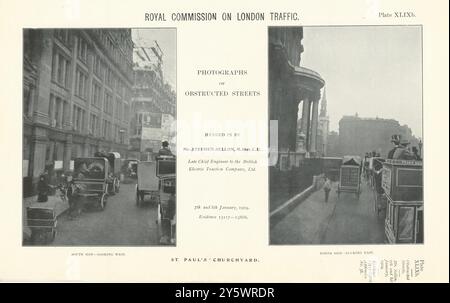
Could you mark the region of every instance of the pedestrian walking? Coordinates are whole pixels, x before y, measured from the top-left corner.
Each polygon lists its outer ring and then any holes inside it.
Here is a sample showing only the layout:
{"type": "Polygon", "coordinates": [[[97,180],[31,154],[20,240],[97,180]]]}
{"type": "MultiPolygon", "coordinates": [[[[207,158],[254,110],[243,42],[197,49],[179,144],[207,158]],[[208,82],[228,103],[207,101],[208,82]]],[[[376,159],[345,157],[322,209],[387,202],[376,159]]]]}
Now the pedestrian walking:
{"type": "Polygon", "coordinates": [[[332,184],[331,185],[331,181],[326,175],[325,177],[325,182],[323,187],[325,194],[325,202],[328,202],[329,194],[331,190],[332,184]]]}

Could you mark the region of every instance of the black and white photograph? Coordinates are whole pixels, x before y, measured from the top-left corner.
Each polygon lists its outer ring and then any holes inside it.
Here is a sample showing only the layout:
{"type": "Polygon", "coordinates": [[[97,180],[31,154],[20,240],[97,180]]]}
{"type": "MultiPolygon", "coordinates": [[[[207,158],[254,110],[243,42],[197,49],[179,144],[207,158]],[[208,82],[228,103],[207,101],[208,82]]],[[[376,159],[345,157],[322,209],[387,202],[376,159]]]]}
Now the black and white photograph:
{"type": "Polygon", "coordinates": [[[338,26],[268,27],[269,101],[269,245],[424,244],[423,162],[422,91],[422,27],[413,25],[393,26],[338,26]]]}
{"type": "Polygon", "coordinates": [[[176,246],[176,131],[177,109],[176,82],[176,28],[24,28],[23,33],[23,140],[22,173],[23,177],[22,246],[176,246]]]}

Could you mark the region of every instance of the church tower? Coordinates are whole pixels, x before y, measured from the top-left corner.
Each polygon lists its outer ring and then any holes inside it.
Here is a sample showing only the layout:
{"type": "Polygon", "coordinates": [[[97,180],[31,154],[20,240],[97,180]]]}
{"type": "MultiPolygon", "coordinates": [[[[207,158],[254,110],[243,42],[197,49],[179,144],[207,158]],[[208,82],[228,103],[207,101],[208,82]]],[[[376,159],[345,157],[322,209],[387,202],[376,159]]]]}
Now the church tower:
{"type": "Polygon", "coordinates": [[[327,154],[327,140],[329,132],[329,119],[327,111],[327,105],[326,88],[324,88],[322,97],[321,101],[321,105],[319,117],[317,148],[319,155],[324,156],[328,155],[327,154]]]}

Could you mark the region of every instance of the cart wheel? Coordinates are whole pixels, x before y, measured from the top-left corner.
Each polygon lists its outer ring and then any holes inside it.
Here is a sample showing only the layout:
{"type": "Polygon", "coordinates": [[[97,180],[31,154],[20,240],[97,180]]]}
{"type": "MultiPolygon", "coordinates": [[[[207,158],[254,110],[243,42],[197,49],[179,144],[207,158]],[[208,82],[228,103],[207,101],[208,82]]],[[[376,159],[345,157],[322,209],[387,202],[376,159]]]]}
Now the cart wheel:
{"type": "Polygon", "coordinates": [[[101,198],[99,202],[98,206],[100,210],[104,210],[107,202],[107,195],[104,193],[101,198]]]}

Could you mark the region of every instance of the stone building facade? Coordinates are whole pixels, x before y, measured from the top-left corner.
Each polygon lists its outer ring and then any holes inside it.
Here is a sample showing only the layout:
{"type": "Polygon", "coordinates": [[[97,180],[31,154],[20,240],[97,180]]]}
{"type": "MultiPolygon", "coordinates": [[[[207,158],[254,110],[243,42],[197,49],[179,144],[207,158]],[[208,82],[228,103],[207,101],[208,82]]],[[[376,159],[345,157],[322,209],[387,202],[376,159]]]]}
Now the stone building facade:
{"type": "Polygon", "coordinates": [[[131,151],[135,158],[146,160],[150,154],[156,153],[160,148],[162,141],[168,141],[172,151],[176,152],[176,94],[168,83],[165,82],[162,70],[163,60],[163,52],[155,40],[153,46],[149,47],[135,47],[134,52],[134,79],[132,105],[132,113],[130,125],[130,139],[131,151]]]}
{"type": "Polygon", "coordinates": [[[319,102],[322,88],[325,82],[318,73],[301,65],[303,27],[269,27],[268,33],[269,75],[269,202],[271,211],[312,184],[314,175],[320,174],[320,167],[314,159],[319,156],[317,152],[317,133],[319,122],[319,102]]]}
{"type": "Polygon", "coordinates": [[[339,122],[339,141],[338,148],[340,156],[349,155],[357,155],[363,157],[366,152],[374,151],[380,153],[381,157],[386,157],[390,149],[392,149],[391,136],[395,134],[401,135],[403,139],[410,141],[409,147],[415,146],[419,147],[419,139],[414,136],[410,128],[405,125],[400,125],[398,121],[393,119],[371,118],[360,118],[357,114],[354,116],[344,116],[339,122]]]}
{"type": "Polygon", "coordinates": [[[125,157],[128,149],[129,117],[133,79],[132,60],[133,43],[131,37],[131,30],[127,29],[24,29],[23,34],[24,47],[23,60],[23,161],[24,195],[31,194],[38,176],[46,170],[51,177],[59,172],[72,170],[73,158],[93,156],[97,150],[120,152],[125,157]]]}
{"type": "Polygon", "coordinates": [[[293,165],[297,166],[299,162],[306,157],[317,157],[317,132],[319,121],[319,102],[322,88],[325,82],[317,72],[301,66],[301,62],[303,31],[303,27],[269,27],[269,123],[270,165],[280,167],[283,171],[293,165]],[[299,111],[301,111],[301,121],[299,126],[299,111]]]}

